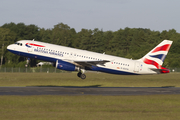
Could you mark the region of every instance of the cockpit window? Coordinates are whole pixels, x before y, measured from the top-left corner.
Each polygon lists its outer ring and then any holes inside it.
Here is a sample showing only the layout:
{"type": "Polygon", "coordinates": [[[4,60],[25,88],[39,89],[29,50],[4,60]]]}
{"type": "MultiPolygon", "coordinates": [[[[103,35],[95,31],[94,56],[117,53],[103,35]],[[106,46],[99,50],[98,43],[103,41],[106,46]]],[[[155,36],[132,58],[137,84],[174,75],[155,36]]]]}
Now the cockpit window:
{"type": "Polygon", "coordinates": [[[16,42],[15,44],[22,46],[22,43],[20,43],[16,42]]]}

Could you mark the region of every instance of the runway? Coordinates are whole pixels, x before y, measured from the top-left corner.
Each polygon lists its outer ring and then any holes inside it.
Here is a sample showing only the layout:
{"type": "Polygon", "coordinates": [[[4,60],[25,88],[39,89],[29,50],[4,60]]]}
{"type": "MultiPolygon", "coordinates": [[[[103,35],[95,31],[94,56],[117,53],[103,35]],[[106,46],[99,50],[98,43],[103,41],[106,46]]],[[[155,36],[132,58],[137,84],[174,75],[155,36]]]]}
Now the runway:
{"type": "Polygon", "coordinates": [[[44,86],[38,87],[34,86],[36,87],[0,87],[0,95],[27,95],[25,96],[32,95],[106,95],[110,96],[129,95],[146,95],[165,94],[180,94],[180,88],[178,87],[72,87],[74,86],[67,87],[59,86],[61,87],[55,86],[48,87],[44,86]]]}

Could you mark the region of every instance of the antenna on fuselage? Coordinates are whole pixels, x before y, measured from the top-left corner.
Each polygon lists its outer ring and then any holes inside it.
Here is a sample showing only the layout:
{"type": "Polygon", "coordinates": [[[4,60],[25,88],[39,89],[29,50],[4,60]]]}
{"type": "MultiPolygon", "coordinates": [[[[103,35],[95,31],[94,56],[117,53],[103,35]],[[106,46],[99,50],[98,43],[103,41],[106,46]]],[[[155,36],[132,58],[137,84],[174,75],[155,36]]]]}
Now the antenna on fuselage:
{"type": "Polygon", "coordinates": [[[36,39],[31,40],[34,41],[36,39]]]}

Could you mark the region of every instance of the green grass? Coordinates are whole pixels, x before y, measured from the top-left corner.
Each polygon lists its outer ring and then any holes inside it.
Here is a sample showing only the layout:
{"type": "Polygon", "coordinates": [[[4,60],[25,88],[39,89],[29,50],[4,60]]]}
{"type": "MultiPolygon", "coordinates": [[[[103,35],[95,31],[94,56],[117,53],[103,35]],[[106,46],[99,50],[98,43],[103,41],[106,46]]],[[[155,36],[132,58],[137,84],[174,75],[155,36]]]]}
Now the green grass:
{"type": "Polygon", "coordinates": [[[46,119],[53,120],[120,120],[118,119],[125,120],[180,120],[180,104],[179,99],[180,101],[180,95],[150,95],[148,96],[0,96],[0,120],[17,120],[21,119],[26,120],[34,119],[32,120],[48,120],[46,119]]]}
{"type": "Polygon", "coordinates": [[[85,80],[83,80],[77,77],[76,73],[0,73],[0,86],[88,86],[109,87],[162,87],[167,86],[180,87],[180,73],[161,74],[159,75],[139,75],[135,76],[121,75],[116,75],[101,73],[86,73],[87,77],[85,80]]]}
{"type": "MultiPolygon", "coordinates": [[[[21,119],[26,120],[86,120],[148,120],[176,120],[180,119],[180,101],[180,95],[159,95],[125,96],[91,96],[87,95],[73,96],[67,96],[44,95],[40,96],[0,96],[0,120],[17,120],[21,119]]],[[[131,76],[115,75],[99,73],[87,73],[87,79],[82,80],[76,76],[76,73],[14,73],[0,73],[0,86],[86,86],[109,87],[160,87],[169,86],[180,87],[180,74],[176,73],[157,75],[147,75],[131,76]]]]}

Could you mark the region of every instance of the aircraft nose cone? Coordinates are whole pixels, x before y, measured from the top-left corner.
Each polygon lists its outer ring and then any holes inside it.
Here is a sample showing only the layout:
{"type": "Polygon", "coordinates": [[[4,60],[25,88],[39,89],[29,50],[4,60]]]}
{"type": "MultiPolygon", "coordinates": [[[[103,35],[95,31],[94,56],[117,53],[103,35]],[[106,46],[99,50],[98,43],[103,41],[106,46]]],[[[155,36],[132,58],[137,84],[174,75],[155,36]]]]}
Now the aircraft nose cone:
{"type": "Polygon", "coordinates": [[[11,45],[7,46],[7,49],[10,50],[11,46],[9,46],[11,45]]]}
{"type": "Polygon", "coordinates": [[[7,45],[7,50],[12,50],[13,49],[13,45],[9,45],[8,47],[7,45]]]}

